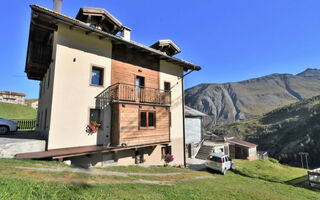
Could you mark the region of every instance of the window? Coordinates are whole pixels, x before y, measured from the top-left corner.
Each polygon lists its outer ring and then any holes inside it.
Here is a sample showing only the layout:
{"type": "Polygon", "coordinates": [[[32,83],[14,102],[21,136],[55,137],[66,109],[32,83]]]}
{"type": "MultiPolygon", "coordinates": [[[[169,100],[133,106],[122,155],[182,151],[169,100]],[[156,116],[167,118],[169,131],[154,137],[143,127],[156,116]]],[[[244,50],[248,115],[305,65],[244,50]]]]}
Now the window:
{"type": "Polygon", "coordinates": [[[223,158],[213,156],[209,156],[209,159],[212,161],[220,163],[223,163],[223,158]]]}
{"type": "Polygon", "coordinates": [[[144,154],[142,150],[138,151],[135,151],[135,164],[140,164],[146,161],[144,159],[144,154]]]}
{"type": "Polygon", "coordinates": [[[171,83],[169,82],[164,82],[164,91],[169,92],[171,89],[171,83]]]}
{"type": "Polygon", "coordinates": [[[144,88],[145,84],[145,80],[144,77],[138,76],[136,76],[136,98],[141,98],[141,91],[142,91],[144,90],[140,88],[144,88]]]}
{"type": "Polygon", "coordinates": [[[91,85],[94,85],[103,86],[103,72],[104,70],[102,68],[92,67],[91,80],[91,85]]]}
{"type": "Polygon", "coordinates": [[[161,153],[163,159],[166,155],[171,155],[172,150],[171,147],[172,146],[165,146],[161,148],[161,153]]]}
{"type": "Polygon", "coordinates": [[[141,111],[140,114],[140,122],[139,127],[142,128],[155,128],[155,112],[153,111],[141,111]]]}
{"type": "Polygon", "coordinates": [[[99,123],[101,122],[100,117],[100,110],[98,109],[90,109],[89,123],[93,121],[99,122],[99,123]]]}
{"type": "Polygon", "coordinates": [[[154,127],[154,113],[153,112],[149,112],[148,115],[148,126],[150,126],[154,127]]]}
{"type": "Polygon", "coordinates": [[[138,76],[136,76],[136,83],[137,87],[144,87],[145,85],[145,81],[144,77],[138,76]]]}

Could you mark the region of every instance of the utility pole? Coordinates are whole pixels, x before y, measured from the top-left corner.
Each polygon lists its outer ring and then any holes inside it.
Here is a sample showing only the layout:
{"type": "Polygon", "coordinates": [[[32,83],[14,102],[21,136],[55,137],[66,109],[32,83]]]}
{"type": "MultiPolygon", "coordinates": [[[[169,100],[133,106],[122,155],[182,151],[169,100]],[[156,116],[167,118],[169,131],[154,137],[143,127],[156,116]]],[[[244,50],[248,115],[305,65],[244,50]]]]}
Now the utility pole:
{"type": "Polygon", "coordinates": [[[308,163],[308,159],[309,153],[307,152],[299,152],[299,154],[301,158],[301,162],[302,168],[304,168],[303,159],[303,155],[305,157],[306,165],[307,169],[309,169],[308,163]]]}
{"type": "Polygon", "coordinates": [[[309,169],[308,164],[308,155],[310,154],[307,153],[305,154],[306,160],[307,169],[309,169]]]}

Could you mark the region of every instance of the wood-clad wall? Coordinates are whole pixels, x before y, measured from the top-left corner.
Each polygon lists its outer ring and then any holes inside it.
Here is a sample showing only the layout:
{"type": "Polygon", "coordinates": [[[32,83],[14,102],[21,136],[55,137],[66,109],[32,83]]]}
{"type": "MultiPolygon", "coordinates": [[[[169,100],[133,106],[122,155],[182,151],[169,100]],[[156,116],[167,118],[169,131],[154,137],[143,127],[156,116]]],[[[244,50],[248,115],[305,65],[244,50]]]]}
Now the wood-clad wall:
{"type": "MultiPolygon", "coordinates": [[[[139,104],[120,104],[116,103],[112,105],[112,145],[120,145],[125,142],[128,146],[160,142],[165,142],[170,141],[170,126],[169,122],[170,108],[168,107],[137,105],[139,104]],[[147,129],[139,129],[139,110],[144,111],[156,111],[156,127],[147,129]]],[[[136,85],[136,76],[144,77],[145,87],[159,89],[160,73],[159,71],[160,67],[160,61],[158,57],[148,55],[144,53],[135,51],[122,45],[113,45],[112,51],[111,72],[111,85],[119,82],[122,83],[136,85]]],[[[152,97],[158,95],[154,95],[155,92],[160,92],[150,89],[145,89],[146,92],[142,93],[144,102],[149,102],[144,99],[150,99],[151,103],[155,103],[152,97]]]]}
{"type": "Polygon", "coordinates": [[[145,68],[120,61],[112,59],[112,62],[111,67],[112,65],[111,74],[111,84],[113,84],[118,82],[130,84],[136,85],[136,76],[141,76],[145,78],[145,87],[148,87],[155,88],[159,89],[159,72],[151,69],[145,68]],[[138,71],[141,70],[141,72],[138,71]]]}
{"type": "Polygon", "coordinates": [[[118,82],[130,84],[136,84],[135,80],[136,76],[141,76],[145,78],[145,87],[159,88],[159,77],[160,61],[158,57],[152,56],[142,52],[129,48],[124,45],[112,45],[112,52],[111,75],[111,85],[118,82]]]}
{"type": "Polygon", "coordinates": [[[169,126],[170,128],[169,119],[169,114],[170,112],[168,107],[141,106],[129,104],[116,104],[113,106],[118,106],[119,114],[119,131],[116,129],[112,129],[112,133],[115,140],[112,140],[120,143],[112,145],[120,145],[125,142],[128,146],[141,144],[145,144],[159,142],[165,142],[170,141],[170,137],[169,126]],[[139,129],[139,111],[156,111],[156,127],[147,129],[139,129]]]}

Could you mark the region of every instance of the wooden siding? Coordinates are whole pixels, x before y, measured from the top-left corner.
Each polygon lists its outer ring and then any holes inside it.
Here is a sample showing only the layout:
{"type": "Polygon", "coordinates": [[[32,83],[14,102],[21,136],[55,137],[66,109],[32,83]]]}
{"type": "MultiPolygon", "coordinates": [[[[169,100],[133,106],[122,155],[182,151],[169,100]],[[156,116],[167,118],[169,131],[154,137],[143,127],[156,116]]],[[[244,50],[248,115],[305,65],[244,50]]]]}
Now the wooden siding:
{"type": "Polygon", "coordinates": [[[138,51],[139,50],[133,48],[129,48],[125,45],[118,44],[113,44],[112,47],[112,59],[115,60],[121,61],[124,63],[128,63],[132,65],[139,66],[148,69],[159,71],[160,67],[160,61],[159,56],[153,56],[148,54],[144,52],[138,51]]]}
{"type": "Polygon", "coordinates": [[[170,112],[169,108],[165,107],[142,106],[129,104],[114,104],[113,107],[118,106],[118,108],[113,110],[113,112],[119,112],[119,120],[114,122],[112,126],[115,127],[119,127],[119,130],[115,129],[112,129],[112,138],[115,138],[111,141],[120,142],[118,143],[112,143],[112,145],[120,145],[125,142],[128,145],[134,145],[151,143],[158,142],[165,142],[170,140],[169,123],[169,112],[170,112]],[[139,128],[139,111],[155,111],[156,115],[156,128],[139,128]]]}
{"type": "Polygon", "coordinates": [[[111,136],[111,144],[114,145],[118,145],[120,141],[119,140],[119,106],[118,104],[114,104],[112,105],[112,109],[111,126],[112,133],[111,136]]]}
{"type": "Polygon", "coordinates": [[[155,70],[150,69],[127,63],[118,60],[112,59],[111,67],[112,65],[111,74],[111,84],[114,84],[119,82],[122,83],[131,84],[135,85],[136,83],[136,76],[139,76],[144,77],[145,81],[145,87],[156,88],[154,89],[159,89],[159,72],[155,70]],[[141,72],[138,71],[140,70],[141,72]]]}

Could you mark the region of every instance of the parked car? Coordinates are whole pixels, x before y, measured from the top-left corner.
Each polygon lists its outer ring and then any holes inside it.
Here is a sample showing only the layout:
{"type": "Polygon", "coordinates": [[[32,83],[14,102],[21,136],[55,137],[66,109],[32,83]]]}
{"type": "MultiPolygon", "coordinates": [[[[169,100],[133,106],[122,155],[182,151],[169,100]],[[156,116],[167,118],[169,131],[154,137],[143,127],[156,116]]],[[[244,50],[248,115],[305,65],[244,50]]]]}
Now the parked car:
{"type": "Polygon", "coordinates": [[[232,169],[233,165],[233,161],[232,160],[229,156],[219,153],[212,153],[207,157],[206,164],[205,162],[206,167],[220,172],[224,175],[226,174],[227,170],[232,169]]]}
{"type": "Polygon", "coordinates": [[[11,132],[17,131],[18,126],[18,122],[15,120],[3,119],[5,118],[0,117],[0,134],[5,134],[11,132]]]}

